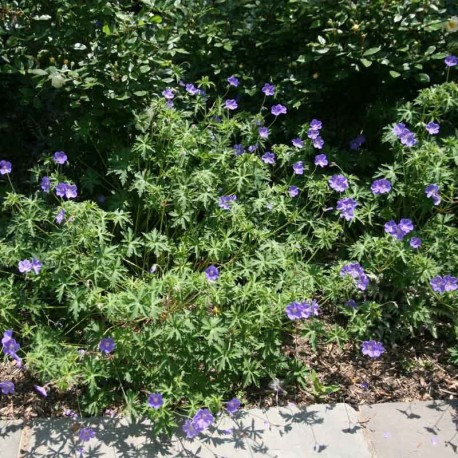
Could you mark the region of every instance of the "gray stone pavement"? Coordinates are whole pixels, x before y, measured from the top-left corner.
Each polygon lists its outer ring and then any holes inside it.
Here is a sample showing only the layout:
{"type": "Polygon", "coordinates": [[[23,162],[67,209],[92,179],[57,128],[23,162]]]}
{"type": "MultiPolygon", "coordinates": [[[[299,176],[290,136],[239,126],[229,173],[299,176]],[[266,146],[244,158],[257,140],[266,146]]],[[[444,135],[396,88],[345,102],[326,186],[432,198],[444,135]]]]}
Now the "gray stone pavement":
{"type": "Polygon", "coordinates": [[[458,401],[439,401],[433,402],[394,403],[361,406],[358,412],[346,404],[326,405],[314,405],[298,408],[294,406],[263,410],[255,409],[240,412],[232,418],[225,415],[217,418],[216,427],[202,434],[192,441],[177,433],[170,441],[153,437],[149,422],[129,424],[126,420],[99,418],[82,421],[83,427],[92,426],[96,431],[96,437],[83,444],[78,442],[78,435],[73,421],[66,419],[37,420],[23,426],[21,422],[0,422],[0,458],[80,458],[80,446],[86,458],[161,458],[165,457],[202,458],[248,457],[289,458],[316,457],[331,458],[427,458],[458,457],[458,401]]]}

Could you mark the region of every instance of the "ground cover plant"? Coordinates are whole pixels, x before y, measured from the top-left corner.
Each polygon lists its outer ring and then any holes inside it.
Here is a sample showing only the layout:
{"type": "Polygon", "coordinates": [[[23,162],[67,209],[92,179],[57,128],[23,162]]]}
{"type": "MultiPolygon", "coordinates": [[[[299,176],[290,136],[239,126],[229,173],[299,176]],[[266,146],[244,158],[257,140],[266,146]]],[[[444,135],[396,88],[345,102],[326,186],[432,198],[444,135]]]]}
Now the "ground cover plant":
{"type": "MultiPolygon", "coordinates": [[[[231,72],[225,75],[225,86],[207,75],[191,81],[182,62],[170,62],[155,55],[145,69],[108,70],[107,61],[88,54],[78,70],[66,64],[44,71],[34,62],[25,74],[30,77],[21,87],[24,103],[42,109],[37,89],[51,95],[48,133],[43,135],[27,174],[14,153],[0,158],[1,219],[0,224],[0,323],[4,359],[28,370],[38,381],[35,388],[42,397],[55,391],[78,390],[79,414],[98,415],[122,401],[125,414],[151,417],[155,431],[170,431],[179,425],[190,439],[213,425],[218,410],[234,415],[251,387],[269,386],[278,394],[285,385],[312,392],[317,397],[340,388],[321,384],[316,374],[295,353],[285,354],[284,342],[305,342],[313,351],[320,343],[353,344],[352,350],[370,359],[383,358],[398,345],[412,338],[438,339],[445,343],[456,363],[458,324],[456,303],[458,247],[457,212],[458,114],[457,57],[451,51],[434,56],[443,81],[421,90],[413,100],[399,104],[377,139],[379,146],[371,151],[362,134],[355,135],[349,148],[342,145],[331,126],[318,115],[299,123],[288,92],[272,77],[247,82],[231,72]],[[60,119],[60,107],[74,98],[60,119]],[[121,76],[135,72],[134,83],[121,76]]],[[[173,30],[164,25],[161,33],[153,32],[163,16],[145,1],[142,9],[128,13],[114,2],[118,22],[104,21],[97,6],[86,21],[94,27],[99,53],[102,41],[112,40],[105,50],[148,55],[152,40],[173,40],[173,30]],[[153,29],[144,24],[147,16],[153,29]]],[[[458,25],[456,19],[443,16],[445,9],[435,9],[439,45],[444,47],[458,25]]],[[[84,11],[77,7],[66,9],[64,4],[55,17],[80,19],[84,11]]],[[[24,50],[12,42],[7,49],[17,51],[20,64],[8,62],[8,73],[23,67],[24,50]]],[[[15,392],[13,380],[0,380],[4,397],[15,392]]],[[[80,441],[90,441],[96,432],[82,427],[80,441]]],[[[50,17],[32,18],[45,32],[50,17]]]]}

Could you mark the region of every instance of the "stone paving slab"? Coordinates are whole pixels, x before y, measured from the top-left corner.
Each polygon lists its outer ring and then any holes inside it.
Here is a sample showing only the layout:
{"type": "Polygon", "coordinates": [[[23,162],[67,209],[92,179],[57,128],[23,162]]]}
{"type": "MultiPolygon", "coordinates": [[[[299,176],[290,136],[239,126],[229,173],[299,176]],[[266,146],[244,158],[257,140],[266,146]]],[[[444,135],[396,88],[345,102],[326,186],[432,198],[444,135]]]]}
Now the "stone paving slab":
{"type": "Polygon", "coordinates": [[[11,420],[1,421],[0,419],[0,458],[17,458],[22,432],[23,420],[11,420]]]}
{"type": "MultiPolygon", "coordinates": [[[[239,457],[298,458],[313,457],[372,458],[361,427],[357,423],[357,413],[349,406],[342,404],[337,405],[315,405],[305,408],[272,408],[267,411],[258,409],[240,412],[233,418],[226,416],[217,419],[217,427],[191,441],[181,436],[175,436],[170,442],[153,440],[148,423],[130,425],[124,420],[100,419],[83,423],[96,429],[96,437],[84,445],[84,456],[88,458],[110,458],[197,457],[206,458],[239,457]]],[[[20,458],[33,458],[79,457],[77,434],[71,430],[72,421],[65,419],[34,421],[32,430],[23,441],[23,447],[20,458]]]]}
{"type": "Polygon", "coordinates": [[[167,457],[200,458],[303,458],[307,457],[338,458],[458,458],[458,401],[439,401],[433,402],[395,403],[360,406],[359,413],[346,404],[328,405],[315,405],[299,408],[295,406],[241,411],[232,418],[226,415],[217,418],[216,427],[190,441],[181,435],[176,435],[170,440],[153,436],[150,423],[143,421],[139,423],[128,423],[126,419],[97,418],[84,420],[81,427],[94,427],[97,436],[84,444],[78,442],[78,432],[74,422],[66,418],[39,420],[24,424],[20,421],[0,421],[0,458],[79,458],[82,445],[85,458],[163,458],[167,457]]]}
{"type": "Polygon", "coordinates": [[[365,405],[360,407],[359,417],[362,425],[366,426],[365,430],[368,439],[375,450],[377,457],[384,458],[458,458],[458,401],[436,401],[434,402],[390,403],[383,404],[365,405]]]}

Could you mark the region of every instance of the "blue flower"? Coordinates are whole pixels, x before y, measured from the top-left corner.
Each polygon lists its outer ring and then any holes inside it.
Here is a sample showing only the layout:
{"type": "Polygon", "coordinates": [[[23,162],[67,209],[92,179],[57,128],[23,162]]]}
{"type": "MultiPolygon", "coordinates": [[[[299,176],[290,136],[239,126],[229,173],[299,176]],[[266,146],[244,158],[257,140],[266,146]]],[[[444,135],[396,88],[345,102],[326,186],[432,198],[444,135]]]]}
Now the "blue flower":
{"type": "Polygon", "coordinates": [[[281,115],[282,114],[286,114],[287,112],[287,108],[284,106],[280,104],[279,104],[272,106],[271,111],[272,115],[277,116],[281,115]]]}
{"type": "Polygon", "coordinates": [[[341,212],[340,218],[341,217],[345,218],[346,221],[351,221],[354,217],[354,212],[358,204],[354,199],[350,198],[346,198],[339,200],[337,203],[337,210],[341,212]]]}
{"type": "Polygon", "coordinates": [[[233,146],[234,154],[237,156],[239,156],[245,153],[245,152],[244,148],[242,144],[237,144],[233,146]]]}
{"type": "Polygon", "coordinates": [[[391,189],[391,183],[389,180],[383,179],[378,179],[373,182],[371,186],[371,191],[372,189],[373,194],[378,195],[388,193],[391,189]]]}
{"type": "Polygon", "coordinates": [[[211,265],[205,270],[205,274],[208,280],[211,281],[215,281],[218,279],[219,275],[219,271],[217,267],[213,265],[211,265]]]}
{"type": "Polygon", "coordinates": [[[333,189],[338,192],[342,192],[346,190],[349,186],[347,178],[343,175],[333,175],[328,181],[329,186],[333,189]]]}
{"type": "Polygon", "coordinates": [[[270,152],[266,152],[261,158],[264,163],[269,164],[275,164],[275,162],[276,158],[274,153],[270,152]]]}
{"type": "Polygon", "coordinates": [[[266,127],[260,127],[258,130],[258,131],[260,138],[265,139],[267,139],[269,135],[269,129],[266,127]]]}
{"type": "Polygon", "coordinates": [[[239,85],[239,79],[234,76],[230,76],[232,77],[227,78],[229,85],[236,87],[239,85]]]}
{"type": "Polygon", "coordinates": [[[162,94],[164,97],[166,99],[170,101],[176,96],[174,94],[172,90],[173,89],[167,88],[162,92],[162,94]]]}
{"type": "Polygon", "coordinates": [[[110,337],[106,338],[102,338],[100,342],[98,347],[100,351],[107,354],[112,352],[115,348],[115,341],[110,337]]]}
{"type": "Polygon", "coordinates": [[[288,188],[288,191],[291,197],[297,197],[300,191],[298,187],[293,185],[288,188]]]}
{"type": "Polygon", "coordinates": [[[240,408],[241,403],[239,399],[234,397],[233,399],[228,402],[227,401],[226,409],[229,414],[232,415],[240,408]]]}
{"type": "Polygon", "coordinates": [[[275,86],[272,85],[266,82],[262,89],[262,92],[267,96],[273,96],[275,91],[275,86]]]}
{"type": "Polygon", "coordinates": [[[298,175],[303,175],[304,171],[304,165],[302,161],[297,161],[293,166],[294,173],[298,175]]]}
{"type": "Polygon", "coordinates": [[[234,110],[238,108],[238,105],[236,100],[234,99],[227,99],[225,103],[225,108],[229,110],[234,110]]]}
{"type": "Polygon", "coordinates": [[[54,162],[57,164],[63,165],[68,162],[67,159],[67,155],[62,151],[58,151],[54,153],[53,158],[54,162]]]}
{"type": "Polygon", "coordinates": [[[430,135],[434,135],[438,134],[440,129],[440,125],[434,122],[429,122],[425,127],[427,131],[430,135]]]}
{"type": "Polygon", "coordinates": [[[147,401],[148,406],[153,408],[155,409],[159,409],[163,404],[163,398],[161,393],[150,393],[148,397],[148,403],[147,401]]]}
{"type": "Polygon", "coordinates": [[[3,161],[0,161],[0,174],[3,175],[11,173],[12,169],[12,165],[11,162],[5,160],[1,160],[3,161]]]}
{"type": "Polygon", "coordinates": [[[50,192],[51,186],[50,178],[47,176],[46,176],[42,178],[40,186],[43,192],[48,193],[50,192]]]}
{"type": "Polygon", "coordinates": [[[230,210],[232,206],[232,205],[237,198],[238,197],[234,194],[235,195],[221,196],[219,200],[219,207],[226,210],[230,210]]]}
{"type": "Polygon", "coordinates": [[[326,155],[324,154],[319,154],[315,156],[314,164],[317,166],[324,167],[328,165],[328,160],[326,155]]]}
{"type": "Polygon", "coordinates": [[[366,355],[372,358],[379,358],[384,352],[385,354],[385,349],[382,343],[372,340],[368,341],[364,341],[362,344],[362,351],[363,355],[366,355]]]}

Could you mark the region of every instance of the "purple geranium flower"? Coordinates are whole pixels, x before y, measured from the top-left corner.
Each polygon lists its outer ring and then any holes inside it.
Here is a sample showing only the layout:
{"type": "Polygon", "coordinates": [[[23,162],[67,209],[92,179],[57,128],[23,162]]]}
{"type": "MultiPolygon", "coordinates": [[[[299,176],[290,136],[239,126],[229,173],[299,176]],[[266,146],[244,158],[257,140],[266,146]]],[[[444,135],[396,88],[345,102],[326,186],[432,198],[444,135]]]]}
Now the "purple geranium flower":
{"type": "Polygon", "coordinates": [[[393,127],[392,132],[398,137],[399,137],[403,134],[406,129],[406,127],[404,123],[398,123],[393,127]]]}
{"type": "Polygon", "coordinates": [[[0,389],[1,393],[5,395],[9,394],[13,394],[15,390],[15,386],[13,382],[9,381],[3,381],[5,382],[0,382],[0,389]]]}
{"type": "Polygon", "coordinates": [[[217,267],[213,265],[210,265],[205,271],[206,278],[210,281],[216,281],[219,276],[219,271],[217,267]]]}
{"type": "Polygon", "coordinates": [[[378,179],[373,182],[371,186],[371,189],[374,195],[386,194],[387,193],[391,190],[391,183],[389,180],[383,179],[378,179]]]}
{"type": "Polygon", "coordinates": [[[315,156],[314,164],[317,166],[324,167],[328,165],[328,160],[326,155],[324,154],[319,154],[315,156]]]}
{"type": "Polygon", "coordinates": [[[433,290],[440,293],[450,292],[458,289],[458,278],[448,275],[443,277],[439,275],[430,280],[430,284],[433,290]]]}
{"type": "Polygon", "coordinates": [[[354,199],[350,198],[346,198],[339,200],[337,203],[337,210],[341,212],[340,218],[341,217],[345,218],[346,221],[351,221],[354,217],[354,212],[358,204],[354,199]]]}
{"type": "Polygon", "coordinates": [[[272,106],[271,111],[272,115],[277,116],[281,115],[282,114],[286,114],[287,112],[287,108],[284,106],[280,104],[279,104],[272,106]]]}
{"type": "Polygon", "coordinates": [[[79,432],[79,440],[83,442],[88,442],[88,441],[96,436],[95,430],[93,428],[87,427],[85,428],[81,428],[79,432]]]}
{"type": "Polygon", "coordinates": [[[324,144],[324,141],[322,137],[320,136],[318,136],[312,140],[312,142],[313,146],[317,149],[322,149],[324,144]]]}
{"type": "Polygon", "coordinates": [[[315,130],[320,130],[322,127],[322,122],[320,120],[314,119],[310,122],[310,129],[315,130]]]}
{"type": "Polygon", "coordinates": [[[270,152],[266,152],[261,158],[264,163],[269,164],[275,164],[276,158],[274,153],[270,152]]]}
{"type": "Polygon", "coordinates": [[[297,161],[293,166],[294,173],[298,175],[303,175],[304,171],[304,166],[302,161],[297,161]]]}
{"type": "Polygon", "coordinates": [[[47,397],[47,392],[44,386],[34,385],[35,388],[38,393],[44,397],[47,397]]]}
{"type": "Polygon", "coordinates": [[[307,319],[315,315],[315,316],[319,314],[319,307],[318,303],[314,300],[309,302],[305,301],[300,303],[295,301],[287,305],[285,309],[285,312],[290,320],[307,319]]]}
{"type": "Polygon", "coordinates": [[[447,67],[452,67],[457,65],[458,63],[458,57],[454,55],[448,55],[444,60],[445,63],[447,67]]]}
{"type": "Polygon", "coordinates": [[[439,189],[438,185],[434,184],[429,184],[425,189],[426,196],[429,198],[432,198],[434,206],[435,205],[439,205],[441,201],[441,198],[439,194],[439,189]]]}
{"type": "Polygon", "coordinates": [[[3,161],[0,161],[0,174],[3,175],[11,173],[12,169],[12,165],[11,162],[5,160],[1,160],[3,161]]]}
{"type": "Polygon", "coordinates": [[[230,210],[232,206],[232,205],[237,198],[238,197],[234,194],[235,195],[224,196],[220,197],[219,202],[219,207],[226,210],[230,210]]]}
{"type": "Polygon", "coordinates": [[[115,341],[110,337],[106,338],[102,338],[100,342],[98,347],[100,351],[107,354],[112,352],[115,348],[115,341]]]}
{"type": "Polygon", "coordinates": [[[189,419],[187,419],[184,424],[182,428],[183,432],[185,432],[188,439],[192,439],[198,435],[200,431],[197,430],[193,422],[189,419]]]}
{"type": "Polygon", "coordinates": [[[42,262],[35,258],[32,259],[31,267],[34,272],[34,273],[38,275],[40,273],[42,266],[42,262]]]}
{"type": "Polygon", "coordinates": [[[400,137],[401,143],[409,147],[415,146],[418,143],[416,139],[414,134],[411,131],[400,137]]]}
{"type": "Polygon", "coordinates": [[[162,93],[165,99],[169,100],[169,101],[173,99],[175,96],[171,88],[166,88],[162,93]]]}
{"type": "Polygon", "coordinates": [[[411,147],[416,145],[417,141],[414,134],[402,123],[399,123],[395,125],[393,129],[393,133],[399,138],[402,144],[411,147]]]}
{"type": "Polygon", "coordinates": [[[245,152],[244,148],[242,144],[237,144],[233,146],[234,154],[237,156],[239,156],[245,153],[245,152]]]}
{"type": "Polygon", "coordinates": [[[292,141],[293,146],[295,146],[297,148],[303,148],[304,144],[302,140],[303,139],[298,138],[294,138],[292,141]]]}
{"type": "Polygon", "coordinates": [[[271,84],[267,83],[266,82],[262,89],[262,92],[267,96],[273,96],[275,91],[275,86],[271,84]]]}
{"type": "Polygon", "coordinates": [[[65,217],[65,209],[61,209],[58,213],[55,219],[55,220],[57,224],[61,224],[64,221],[65,217]]]}
{"type": "Polygon", "coordinates": [[[300,191],[298,187],[293,185],[288,188],[288,191],[291,197],[297,197],[300,191]]]}
{"type": "Polygon", "coordinates": [[[414,227],[412,221],[409,219],[401,219],[398,225],[401,230],[406,234],[414,230],[414,227]]]}
{"type": "Polygon", "coordinates": [[[196,95],[199,91],[195,86],[194,84],[190,83],[185,85],[186,92],[187,92],[191,95],[196,95]]]}
{"type": "Polygon", "coordinates": [[[350,263],[343,266],[340,271],[341,276],[349,275],[353,278],[355,282],[355,286],[362,291],[366,290],[369,283],[369,278],[365,273],[362,267],[359,263],[350,263]]]}
{"type": "Polygon", "coordinates": [[[57,187],[56,185],[56,195],[60,197],[65,197],[68,199],[76,198],[77,196],[77,186],[75,185],[71,185],[64,182],[61,183],[58,183],[57,187]]]}
{"type": "Polygon", "coordinates": [[[401,219],[398,225],[394,220],[390,220],[389,222],[385,223],[384,228],[385,232],[393,236],[398,240],[403,240],[404,236],[409,232],[413,231],[414,227],[412,221],[409,219],[401,219]]]}
{"type": "Polygon", "coordinates": [[[227,401],[226,409],[229,414],[232,415],[240,408],[241,402],[239,399],[234,397],[233,399],[228,402],[227,401]]]}
{"type": "Polygon", "coordinates": [[[409,242],[410,246],[413,248],[417,249],[421,246],[422,242],[420,238],[418,237],[412,237],[409,242]]]}
{"type": "Polygon", "coordinates": [[[7,355],[11,356],[15,355],[20,348],[20,346],[15,339],[11,338],[7,339],[7,341],[4,337],[2,340],[2,349],[4,354],[7,355]]]}
{"type": "Polygon", "coordinates": [[[429,122],[425,127],[427,131],[430,135],[434,135],[438,134],[440,129],[440,125],[437,123],[433,122],[429,122]]]}
{"type": "Polygon", "coordinates": [[[67,193],[68,187],[67,183],[63,182],[62,183],[58,183],[58,184],[55,189],[56,191],[56,195],[59,197],[66,197],[67,193]]]}
{"type": "Polygon", "coordinates": [[[343,175],[334,175],[329,179],[328,183],[331,188],[338,192],[342,192],[346,190],[349,187],[347,178],[343,175]]]}
{"type": "Polygon", "coordinates": [[[30,272],[32,269],[32,263],[30,260],[26,259],[21,261],[18,264],[18,268],[19,272],[24,273],[30,272]]]}
{"type": "Polygon", "coordinates": [[[261,139],[267,139],[269,135],[269,129],[266,127],[261,127],[258,129],[258,133],[261,139]]]}
{"type": "Polygon", "coordinates": [[[384,352],[385,354],[385,349],[382,343],[372,340],[368,341],[364,341],[362,344],[362,351],[363,355],[366,355],[372,358],[379,358],[384,352]]]}
{"type": "Polygon", "coordinates": [[[239,85],[239,79],[234,76],[230,76],[227,80],[229,84],[230,85],[236,87],[239,85]]]}
{"type": "Polygon", "coordinates": [[[207,429],[214,422],[214,418],[212,414],[209,409],[201,409],[194,415],[193,420],[193,422],[194,426],[197,431],[201,432],[207,429]]]}
{"type": "Polygon", "coordinates": [[[357,303],[354,299],[350,299],[345,302],[345,305],[351,308],[355,308],[357,307],[357,303]]]}
{"type": "Polygon", "coordinates": [[[308,138],[313,140],[319,137],[320,132],[319,130],[309,129],[307,132],[307,136],[308,138]]]}
{"type": "Polygon", "coordinates": [[[355,138],[350,141],[349,146],[350,149],[355,151],[359,149],[365,142],[366,140],[365,136],[361,134],[362,135],[359,135],[355,138]]]}
{"type": "Polygon", "coordinates": [[[43,192],[48,193],[50,192],[51,186],[50,178],[47,176],[46,176],[42,178],[40,186],[43,192]]]}
{"type": "Polygon", "coordinates": [[[286,306],[285,311],[289,319],[292,320],[301,319],[302,317],[303,308],[302,304],[295,301],[286,306]]]}
{"type": "Polygon", "coordinates": [[[147,401],[148,406],[153,408],[155,409],[159,409],[163,404],[163,398],[161,393],[150,393],[148,397],[148,403],[147,401]]]}
{"type": "Polygon", "coordinates": [[[234,110],[238,108],[238,105],[236,100],[234,99],[227,99],[225,103],[225,108],[229,110],[234,110]]]}
{"type": "Polygon", "coordinates": [[[253,152],[257,150],[257,145],[249,145],[248,147],[248,151],[251,152],[253,152]]]}
{"type": "Polygon", "coordinates": [[[58,151],[54,153],[53,158],[53,159],[56,164],[65,165],[63,164],[67,163],[67,155],[62,151],[58,151]]]}

